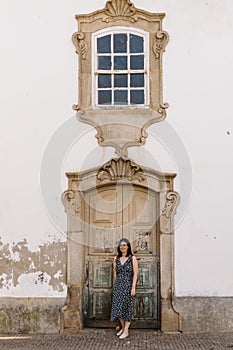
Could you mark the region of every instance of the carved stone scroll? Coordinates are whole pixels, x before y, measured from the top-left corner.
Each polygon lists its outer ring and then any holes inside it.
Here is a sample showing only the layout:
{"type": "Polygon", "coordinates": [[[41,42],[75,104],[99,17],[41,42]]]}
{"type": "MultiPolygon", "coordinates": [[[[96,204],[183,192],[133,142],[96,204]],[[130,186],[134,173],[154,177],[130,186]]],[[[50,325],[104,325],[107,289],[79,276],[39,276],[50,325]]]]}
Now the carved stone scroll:
{"type": "Polygon", "coordinates": [[[164,207],[162,211],[162,214],[160,218],[160,229],[161,233],[172,233],[174,229],[174,223],[173,225],[174,218],[175,212],[176,214],[176,209],[179,203],[180,199],[179,193],[171,191],[173,192],[167,192],[166,201],[164,207]]]}
{"type": "Polygon", "coordinates": [[[97,175],[98,180],[102,181],[106,180],[105,179],[114,181],[122,179],[128,179],[129,181],[136,180],[142,181],[145,180],[145,176],[142,174],[142,170],[137,164],[132,161],[128,159],[119,158],[117,159],[113,159],[108,162],[104,165],[102,166],[97,175]]]}
{"type": "Polygon", "coordinates": [[[166,117],[166,113],[167,115],[166,110],[168,107],[169,109],[169,104],[168,103],[164,103],[162,104],[161,104],[159,109],[158,112],[161,116],[166,117]]]}
{"type": "Polygon", "coordinates": [[[72,36],[72,40],[76,48],[76,52],[77,54],[81,54],[81,57],[84,59],[82,60],[86,60],[87,50],[87,44],[85,40],[85,36],[84,33],[80,32],[75,32],[72,36]]]}
{"type": "Polygon", "coordinates": [[[70,214],[75,215],[80,212],[80,209],[81,205],[79,196],[75,191],[71,190],[66,190],[62,195],[62,202],[65,208],[65,212],[68,213],[72,213],[70,214]]]}
{"type": "Polygon", "coordinates": [[[169,40],[169,36],[167,32],[163,31],[157,31],[155,35],[155,39],[156,39],[153,45],[153,50],[156,59],[159,59],[161,55],[165,50],[165,48],[169,40]]]}

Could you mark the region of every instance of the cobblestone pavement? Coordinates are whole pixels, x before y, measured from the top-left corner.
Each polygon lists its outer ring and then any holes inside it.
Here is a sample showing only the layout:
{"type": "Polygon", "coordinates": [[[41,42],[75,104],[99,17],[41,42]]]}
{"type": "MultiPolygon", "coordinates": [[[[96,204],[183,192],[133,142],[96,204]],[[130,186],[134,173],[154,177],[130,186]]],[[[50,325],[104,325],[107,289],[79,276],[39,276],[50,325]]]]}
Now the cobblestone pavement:
{"type": "Polygon", "coordinates": [[[59,350],[103,350],[140,349],[144,350],[148,349],[173,350],[191,350],[196,349],[200,350],[204,349],[213,350],[219,350],[224,349],[228,350],[233,349],[233,333],[197,334],[166,334],[150,330],[130,330],[130,337],[120,341],[116,336],[114,330],[100,330],[88,329],[82,331],[78,334],[73,335],[63,334],[9,335],[0,335],[0,350],[50,350],[54,349],[59,350]]]}

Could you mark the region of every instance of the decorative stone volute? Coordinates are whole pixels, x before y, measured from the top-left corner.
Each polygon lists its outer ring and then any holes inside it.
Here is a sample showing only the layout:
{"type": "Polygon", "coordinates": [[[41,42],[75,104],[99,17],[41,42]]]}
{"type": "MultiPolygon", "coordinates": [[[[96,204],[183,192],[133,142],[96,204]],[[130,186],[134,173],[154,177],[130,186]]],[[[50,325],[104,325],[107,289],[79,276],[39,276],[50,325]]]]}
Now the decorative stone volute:
{"type": "Polygon", "coordinates": [[[86,59],[87,51],[87,44],[85,40],[85,34],[80,32],[73,33],[72,40],[76,48],[76,53],[80,54],[81,58],[84,60],[86,59]]]}
{"type": "Polygon", "coordinates": [[[161,54],[165,51],[166,46],[169,40],[169,37],[167,32],[163,31],[157,31],[155,35],[155,39],[156,39],[153,45],[153,50],[156,59],[159,59],[161,54]]]}
{"type": "Polygon", "coordinates": [[[175,217],[177,207],[180,201],[180,197],[178,193],[174,191],[169,191],[171,192],[167,192],[165,205],[164,205],[160,219],[160,229],[161,233],[166,233],[171,234],[174,230],[174,215],[175,217]]]}
{"type": "Polygon", "coordinates": [[[62,201],[65,208],[65,212],[68,213],[72,213],[70,214],[75,215],[80,212],[81,203],[79,194],[75,193],[77,192],[72,190],[66,190],[62,195],[62,201]]]}

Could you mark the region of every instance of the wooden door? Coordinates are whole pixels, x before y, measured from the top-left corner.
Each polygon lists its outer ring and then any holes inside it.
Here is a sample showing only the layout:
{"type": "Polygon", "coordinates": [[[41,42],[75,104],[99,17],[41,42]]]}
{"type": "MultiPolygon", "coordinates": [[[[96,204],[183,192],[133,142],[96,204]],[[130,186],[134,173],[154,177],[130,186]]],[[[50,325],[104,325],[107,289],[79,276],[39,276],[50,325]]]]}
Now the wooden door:
{"type": "Polygon", "coordinates": [[[113,280],[113,259],[116,254],[116,248],[117,244],[122,237],[129,239],[133,250],[139,262],[139,276],[137,284],[136,296],[132,326],[138,328],[160,328],[160,322],[159,273],[159,245],[156,221],[158,210],[157,196],[155,192],[146,189],[139,186],[133,186],[129,184],[123,184],[115,186],[105,186],[98,190],[94,190],[87,194],[85,200],[85,209],[86,233],[88,233],[88,239],[86,259],[87,273],[84,294],[84,322],[85,326],[96,327],[110,327],[115,325],[110,321],[111,303],[113,280]]]}

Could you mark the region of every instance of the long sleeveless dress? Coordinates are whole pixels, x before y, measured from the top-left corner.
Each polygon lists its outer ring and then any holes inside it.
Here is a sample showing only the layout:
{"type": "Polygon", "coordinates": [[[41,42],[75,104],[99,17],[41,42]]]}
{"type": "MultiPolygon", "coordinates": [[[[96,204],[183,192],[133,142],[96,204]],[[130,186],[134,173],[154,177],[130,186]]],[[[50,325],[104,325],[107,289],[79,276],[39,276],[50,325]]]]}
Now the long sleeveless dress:
{"type": "Polygon", "coordinates": [[[111,321],[116,321],[119,317],[126,321],[131,321],[133,309],[133,304],[135,297],[131,295],[131,291],[133,279],[133,270],[130,255],[124,264],[121,264],[119,255],[116,261],[116,271],[117,275],[115,284],[114,285],[112,303],[111,317],[111,321]]]}

